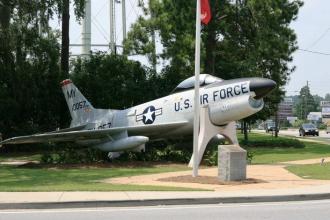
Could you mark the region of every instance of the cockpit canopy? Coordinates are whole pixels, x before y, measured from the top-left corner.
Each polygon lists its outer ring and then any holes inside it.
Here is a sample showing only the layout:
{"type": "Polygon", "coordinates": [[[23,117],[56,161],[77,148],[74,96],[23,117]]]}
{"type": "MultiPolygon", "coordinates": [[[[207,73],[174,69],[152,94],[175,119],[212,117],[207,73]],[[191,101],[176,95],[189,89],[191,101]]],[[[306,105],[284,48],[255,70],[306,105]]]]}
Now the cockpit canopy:
{"type": "MultiPolygon", "coordinates": [[[[193,76],[191,77],[186,79],[179,84],[172,92],[173,93],[179,92],[190,89],[194,88],[195,82],[195,76],[193,76]]],[[[223,79],[207,74],[200,74],[200,85],[201,87],[207,85],[217,82],[219,82],[223,81],[223,79]]]]}

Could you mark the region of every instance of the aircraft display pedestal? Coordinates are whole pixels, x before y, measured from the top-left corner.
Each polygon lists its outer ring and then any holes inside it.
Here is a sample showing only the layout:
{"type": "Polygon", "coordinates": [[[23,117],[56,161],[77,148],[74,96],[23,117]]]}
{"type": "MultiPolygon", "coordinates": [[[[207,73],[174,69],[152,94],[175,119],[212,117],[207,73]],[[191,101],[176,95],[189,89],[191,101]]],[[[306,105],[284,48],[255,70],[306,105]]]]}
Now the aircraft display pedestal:
{"type": "MultiPolygon", "coordinates": [[[[231,144],[237,144],[238,146],[238,140],[236,134],[236,124],[235,122],[231,122],[224,126],[218,126],[213,124],[210,119],[209,114],[209,110],[208,106],[205,106],[200,109],[200,127],[199,131],[198,148],[198,163],[199,165],[201,161],[207,145],[209,142],[215,135],[220,134],[224,136],[229,142],[231,144]]],[[[189,163],[189,167],[192,167],[193,163],[193,155],[189,163]]]]}
{"type": "Polygon", "coordinates": [[[246,178],[246,164],[247,166],[246,158],[247,152],[238,145],[219,145],[218,148],[218,178],[222,181],[236,181],[245,180],[246,178]]]}

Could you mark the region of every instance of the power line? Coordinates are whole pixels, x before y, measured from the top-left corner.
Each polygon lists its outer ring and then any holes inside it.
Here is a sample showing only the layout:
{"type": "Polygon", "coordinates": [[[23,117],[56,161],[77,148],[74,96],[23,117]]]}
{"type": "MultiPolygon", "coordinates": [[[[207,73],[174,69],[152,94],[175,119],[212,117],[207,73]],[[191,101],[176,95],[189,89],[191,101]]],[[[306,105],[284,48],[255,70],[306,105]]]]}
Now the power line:
{"type": "MultiPolygon", "coordinates": [[[[136,11],[136,9],[132,2],[130,1],[132,0],[129,0],[129,2],[131,6],[131,8],[132,8],[134,13],[135,13],[137,17],[139,17],[139,13],[140,12],[136,11]]],[[[138,8],[139,10],[139,7],[138,8]]]]}
{"type": "Polygon", "coordinates": [[[107,31],[104,29],[102,25],[97,19],[93,18],[92,17],[92,22],[97,26],[99,26],[100,30],[99,28],[100,33],[102,31],[101,35],[103,32],[104,36],[102,36],[106,39],[108,39],[106,36],[108,35],[107,31]]]}
{"type": "Polygon", "coordinates": [[[322,55],[330,56],[330,53],[326,53],[322,52],[309,50],[305,49],[299,49],[297,50],[302,51],[315,54],[322,55]]]}
{"type": "MultiPolygon", "coordinates": [[[[100,34],[108,35],[106,30],[104,29],[102,23],[101,25],[97,18],[98,16],[103,10],[103,9],[107,8],[105,7],[107,4],[107,2],[105,2],[95,15],[92,16],[92,21],[95,25],[96,23],[98,24],[100,29],[102,29],[102,33],[100,34]],[[93,21],[94,19],[94,23],[93,21]]],[[[108,37],[102,36],[106,39],[108,37]]]]}
{"type": "Polygon", "coordinates": [[[330,29],[330,28],[327,28],[320,36],[320,37],[311,44],[307,49],[309,49],[316,45],[316,44],[326,36],[330,29]]]}
{"type": "Polygon", "coordinates": [[[105,40],[108,41],[107,37],[103,34],[105,33],[102,33],[103,30],[102,29],[98,27],[98,23],[96,23],[93,19],[92,22],[96,28],[105,40]]]}

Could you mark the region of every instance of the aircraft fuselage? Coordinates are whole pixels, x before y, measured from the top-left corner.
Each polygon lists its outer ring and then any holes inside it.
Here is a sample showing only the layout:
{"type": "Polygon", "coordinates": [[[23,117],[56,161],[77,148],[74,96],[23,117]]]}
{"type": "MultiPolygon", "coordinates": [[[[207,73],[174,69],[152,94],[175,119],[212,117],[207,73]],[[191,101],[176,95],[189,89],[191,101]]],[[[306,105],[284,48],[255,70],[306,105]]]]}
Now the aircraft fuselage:
{"type": "MultiPolygon", "coordinates": [[[[189,122],[185,126],[174,130],[172,128],[159,130],[155,129],[148,131],[137,129],[128,131],[128,136],[141,135],[146,136],[152,139],[158,139],[170,137],[176,137],[188,135],[192,135],[193,130],[194,108],[194,89],[189,90],[176,93],[139,105],[132,107],[128,109],[114,112],[113,115],[105,117],[101,122],[95,125],[95,129],[101,129],[109,127],[131,127],[145,125],[154,125],[172,122],[185,121],[189,122]]],[[[254,99],[256,92],[251,90],[251,82],[256,78],[247,78],[238,80],[227,80],[208,85],[204,87],[200,88],[200,101],[201,107],[208,107],[211,121],[216,125],[225,125],[231,121],[235,121],[249,116],[259,111],[263,108],[263,102],[262,98],[258,99],[254,99]]]]}

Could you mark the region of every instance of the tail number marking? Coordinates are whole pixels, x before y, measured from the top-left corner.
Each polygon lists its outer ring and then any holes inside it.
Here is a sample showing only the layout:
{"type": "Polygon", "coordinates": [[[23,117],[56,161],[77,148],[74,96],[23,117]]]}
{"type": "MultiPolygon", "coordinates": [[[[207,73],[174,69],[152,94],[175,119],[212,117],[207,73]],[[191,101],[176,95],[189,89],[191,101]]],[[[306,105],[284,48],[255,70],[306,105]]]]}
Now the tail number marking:
{"type": "Polygon", "coordinates": [[[71,89],[69,93],[69,91],[67,91],[67,95],[68,99],[71,99],[75,97],[75,89],[71,89]]]}
{"type": "Polygon", "coordinates": [[[85,101],[79,101],[81,102],[74,103],[72,106],[72,111],[76,111],[80,109],[84,109],[84,108],[88,107],[87,102],[85,101]]]}

